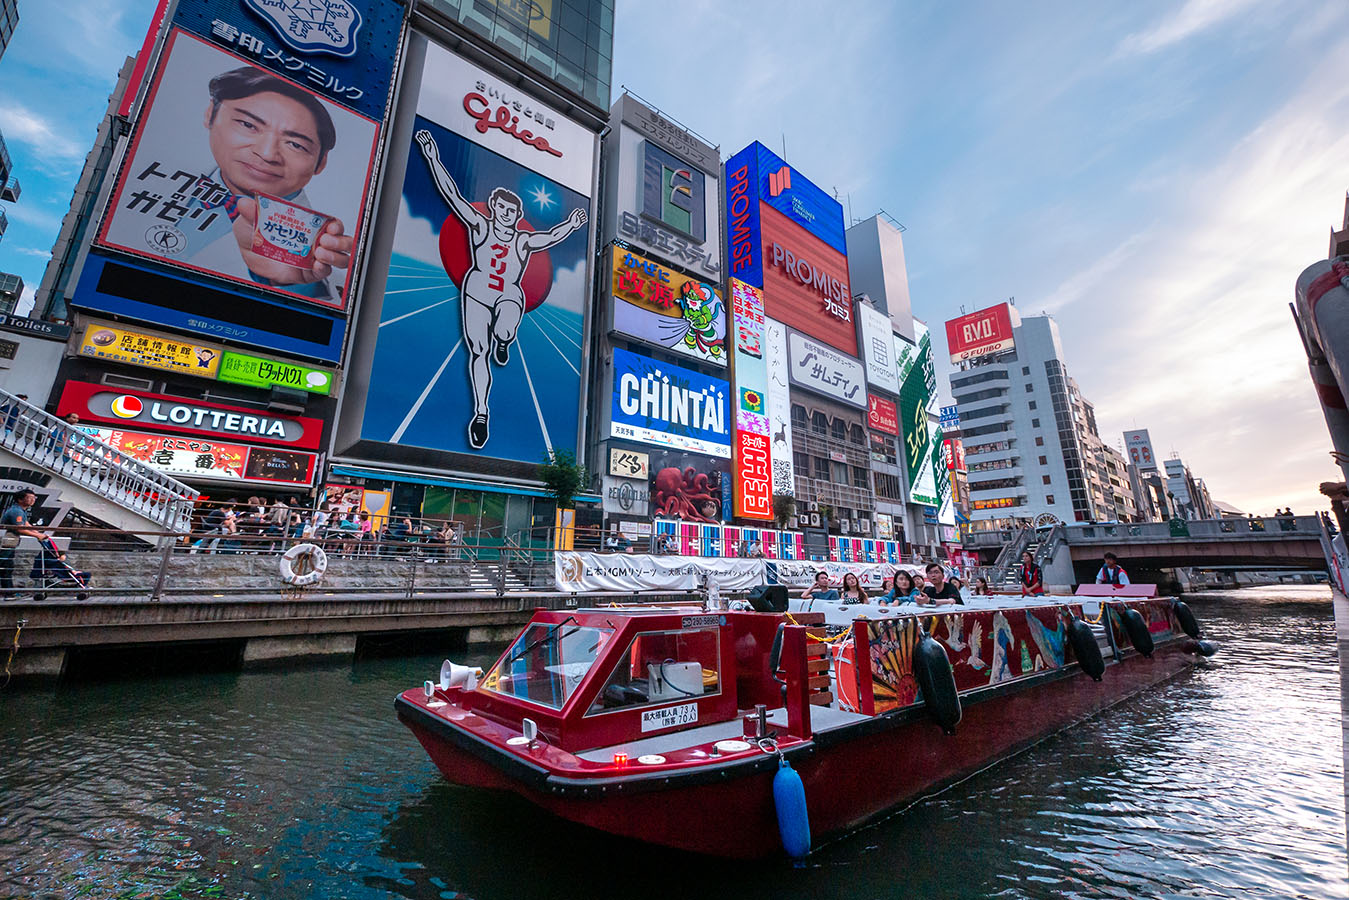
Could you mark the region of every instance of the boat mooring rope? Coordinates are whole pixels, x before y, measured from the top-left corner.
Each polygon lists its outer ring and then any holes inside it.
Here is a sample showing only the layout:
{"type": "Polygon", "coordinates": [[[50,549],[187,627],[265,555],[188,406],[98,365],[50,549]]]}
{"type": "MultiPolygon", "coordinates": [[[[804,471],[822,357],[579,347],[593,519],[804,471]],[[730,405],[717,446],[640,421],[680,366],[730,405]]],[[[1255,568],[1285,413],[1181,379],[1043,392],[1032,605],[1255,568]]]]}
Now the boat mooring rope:
{"type": "Polygon", "coordinates": [[[3,676],[3,680],[0,684],[0,689],[6,688],[12,678],[11,669],[12,661],[20,646],[19,641],[20,634],[22,629],[26,623],[26,619],[18,619],[12,641],[12,645],[8,652],[4,667],[3,676]]]}
{"type": "MultiPolygon", "coordinates": [[[[851,633],[853,625],[849,623],[849,626],[842,632],[832,637],[819,637],[807,631],[807,638],[816,642],[828,644],[838,642],[848,637],[851,633]]],[[[794,625],[800,626],[802,625],[794,618],[790,612],[785,612],[785,616],[790,623],[794,625]]],[[[817,627],[815,626],[802,626],[805,627],[817,627]]]]}

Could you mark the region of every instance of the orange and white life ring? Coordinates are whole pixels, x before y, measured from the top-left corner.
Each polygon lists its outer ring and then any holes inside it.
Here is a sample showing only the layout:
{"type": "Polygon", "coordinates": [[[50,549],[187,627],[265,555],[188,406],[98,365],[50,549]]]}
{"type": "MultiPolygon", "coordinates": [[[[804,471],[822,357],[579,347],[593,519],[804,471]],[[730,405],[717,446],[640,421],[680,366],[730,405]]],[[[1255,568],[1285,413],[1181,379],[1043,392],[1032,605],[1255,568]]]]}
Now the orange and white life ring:
{"type": "Polygon", "coordinates": [[[318,582],[326,571],[328,561],[323,548],[311,543],[300,543],[289,548],[282,556],[280,562],[280,571],[282,579],[288,584],[297,587],[309,586],[318,582]]]}

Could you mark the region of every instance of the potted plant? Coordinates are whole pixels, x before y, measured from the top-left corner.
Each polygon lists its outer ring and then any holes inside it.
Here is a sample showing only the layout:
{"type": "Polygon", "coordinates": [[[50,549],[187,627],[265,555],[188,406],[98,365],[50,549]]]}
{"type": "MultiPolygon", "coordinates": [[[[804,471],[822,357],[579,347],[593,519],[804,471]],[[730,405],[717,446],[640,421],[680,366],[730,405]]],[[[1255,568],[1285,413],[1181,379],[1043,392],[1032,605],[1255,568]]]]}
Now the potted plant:
{"type": "Polygon", "coordinates": [[[777,493],[772,496],[772,510],[775,523],[779,529],[785,529],[788,523],[796,514],[796,501],[792,495],[784,493],[777,493]]]}

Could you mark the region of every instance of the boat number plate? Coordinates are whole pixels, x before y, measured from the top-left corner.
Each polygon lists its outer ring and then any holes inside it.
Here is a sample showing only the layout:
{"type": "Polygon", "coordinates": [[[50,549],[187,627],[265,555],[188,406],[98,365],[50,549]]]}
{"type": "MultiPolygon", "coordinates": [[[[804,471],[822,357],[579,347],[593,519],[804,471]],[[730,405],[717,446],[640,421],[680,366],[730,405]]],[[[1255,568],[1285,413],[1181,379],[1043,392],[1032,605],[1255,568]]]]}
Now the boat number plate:
{"type": "Polygon", "coordinates": [[[718,627],[725,624],[725,617],[717,615],[699,615],[695,616],[685,616],[681,618],[681,628],[718,627]]]}
{"type": "Polygon", "coordinates": [[[696,703],[691,703],[651,710],[643,711],[641,729],[644,733],[650,731],[691,724],[698,722],[698,708],[696,703]]]}

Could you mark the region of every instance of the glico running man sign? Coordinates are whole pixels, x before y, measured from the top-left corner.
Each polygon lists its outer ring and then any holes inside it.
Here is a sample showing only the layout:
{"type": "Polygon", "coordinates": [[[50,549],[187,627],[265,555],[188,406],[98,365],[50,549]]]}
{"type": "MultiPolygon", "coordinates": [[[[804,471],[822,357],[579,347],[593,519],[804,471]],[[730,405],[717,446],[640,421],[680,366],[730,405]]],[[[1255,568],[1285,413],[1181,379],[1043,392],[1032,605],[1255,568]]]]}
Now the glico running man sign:
{"type": "Polygon", "coordinates": [[[730,459],[730,429],[727,421],[729,386],[726,381],[616,348],[613,362],[614,378],[611,436],[650,444],[730,459]]]}

